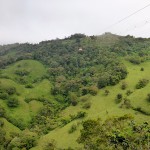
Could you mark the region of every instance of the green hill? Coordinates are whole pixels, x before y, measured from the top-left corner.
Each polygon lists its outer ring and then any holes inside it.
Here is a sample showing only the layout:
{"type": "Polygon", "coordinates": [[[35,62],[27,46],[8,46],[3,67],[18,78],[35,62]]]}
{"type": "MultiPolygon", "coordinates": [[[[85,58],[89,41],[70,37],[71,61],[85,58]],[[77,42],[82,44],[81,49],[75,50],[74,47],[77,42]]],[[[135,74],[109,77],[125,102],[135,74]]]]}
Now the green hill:
{"type": "MultiPolygon", "coordinates": [[[[124,124],[123,121],[127,119],[130,123],[136,122],[134,128],[139,126],[144,123],[150,124],[150,76],[149,78],[150,70],[150,39],[135,38],[130,36],[122,37],[108,33],[101,36],[93,36],[89,37],[82,34],[76,34],[61,40],[44,41],[35,45],[26,43],[22,44],[6,45],[0,47],[0,129],[0,148],[9,150],[14,149],[30,149],[34,150],[59,149],[85,149],[86,144],[91,148],[88,144],[81,140],[83,137],[91,142],[93,147],[100,143],[95,141],[97,137],[89,123],[84,129],[84,123],[90,121],[96,120],[100,117],[104,124],[103,127],[107,128],[107,119],[115,128],[123,123],[124,130],[120,131],[124,140],[128,140],[132,135],[128,137],[127,133],[131,133],[130,124],[124,124]],[[117,124],[117,119],[112,123],[114,117],[121,117],[117,124]],[[88,135],[86,128],[90,129],[92,133],[88,135]],[[86,134],[81,133],[86,132],[86,134]]],[[[120,149],[124,148],[122,142],[118,140],[115,134],[115,138],[117,144],[110,141],[110,149],[116,146],[120,149]]],[[[130,139],[127,149],[132,147],[136,148],[135,140],[130,139]]],[[[110,135],[105,137],[109,138],[115,132],[107,129],[110,135]]],[[[142,126],[141,133],[148,129],[142,126]]],[[[147,148],[143,139],[142,146],[147,148]]],[[[100,125],[94,121],[98,128],[100,125]]],[[[104,140],[101,144],[105,146],[104,140]]],[[[137,137],[144,138],[139,136],[137,131],[137,137]]],[[[103,132],[105,136],[106,129],[103,132]]]]}

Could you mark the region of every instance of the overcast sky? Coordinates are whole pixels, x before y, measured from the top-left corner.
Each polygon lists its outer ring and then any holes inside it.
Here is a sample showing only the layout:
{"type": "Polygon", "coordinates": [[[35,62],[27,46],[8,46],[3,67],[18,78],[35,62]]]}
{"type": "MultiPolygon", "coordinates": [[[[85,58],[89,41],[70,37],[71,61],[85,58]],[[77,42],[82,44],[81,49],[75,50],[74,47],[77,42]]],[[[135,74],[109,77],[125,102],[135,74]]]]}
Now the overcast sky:
{"type": "Polygon", "coordinates": [[[44,40],[48,40],[58,38],[63,38],[72,34],[77,33],[83,33],[87,35],[100,35],[106,32],[110,32],[122,35],[130,34],[136,36],[146,37],[150,37],[150,7],[148,7],[126,20],[110,28],[106,28],[113,24],[125,17],[140,9],[149,4],[150,4],[150,0],[0,0],[0,44],[5,44],[19,42],[23,42],[36,43],[44,40]]]}

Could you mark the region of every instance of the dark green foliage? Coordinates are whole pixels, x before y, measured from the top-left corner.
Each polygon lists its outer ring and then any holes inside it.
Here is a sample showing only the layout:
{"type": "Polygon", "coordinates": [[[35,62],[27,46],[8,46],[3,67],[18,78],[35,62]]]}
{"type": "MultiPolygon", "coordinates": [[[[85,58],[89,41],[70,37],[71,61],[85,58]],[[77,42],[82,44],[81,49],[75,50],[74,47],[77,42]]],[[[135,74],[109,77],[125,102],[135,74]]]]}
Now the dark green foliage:
{"type": "Polygon", "coordinates": [[[117,93],[116,99],[116,103],[120,103],[122,100],[123,96],[120,92],[118,95],[117,93]]]}
{"type": "Polygon", "coordinates": [[[0,105],[0,117],[5,117],[5,113],[6,113],[4,108],[0,105]]]}
{"type": "Polygon", "coordinates": [[[27,103],[28,103],[34,100],[41,102],[45,103],[43,104],[49,103],[49,100],[46,98],[42,96],[43,97],[27,97],[23,100],[27,103]]]}
{"type": "Polygon", "coordinates": [[[76,39],[85,38],[87,36],[85,34],[77,33],[73,35],[72,34],[69,38],[68,36],[68,39],[76,39]]]}
{"type": "Polygon", "coordinates": [[[27,80],[24,76],[22,77],[17,77],[16,80],[18,82],[21,84],[27,84],[27,80]]]}
{"type": "Polygon", "coordinates": [[[97,95],[98,91],[98,88],[95,86],[90,86],[92,87],[88,87],[90,88],[88,89],[90,94],[94,96],[97,95]]]}
{"type": "Polygon", "coordinates": [[[123,97],[121,93],[120,93],[118,94],[117,95],[117,99],[122,99],[122,97],[123,97]]]}
{"type": "Polygon", "coordinates": [[[70,121],[77,120],[75,119],[80,119],[84,118],[87,114],[86,112],[80,111],[75,115],[70,115],[70,121]]]}
{"type": "Polygon", "coordinates": [[[0,92],[0,99],[6,100],[7,98],[8,100],[8,95],[9,97],[8,93],[4,92],[0,92]]]}
{"type": "Polygon", "coordinates": [[[49,141],[47,144],[46,143],[43,150],[55,150],[56,148],[56,141],[54,140],[49,141]]]}
{"type": "Polygon", "coordinates": [[[107,97],[110,92],[109,90],[105,90],[105,94],[107,97]]]}
{"type": "Polygon", "coordinates": [[[23,100],[27,103],[31,102],[31,101],[36,99],[33,98],[26,98],[23,100]]]}
{"type": "Polygon", "coordinates": [[[24,123],[22,118],[16,118],[18,119],[6,116],[6,119],[15,126],[19,128],[21,130],[23,130],[27,127],[25,123],[24,123]]]}
{"type": "Polygon", "coordinates": [[[84,149],[91,150],[102,150],[100,149],[107,150],[111,149],[126,150],[134,149],[136,150],[140,147],[143,149],[148,149],[148,145],[147,144],[150,134],[149,130],[150,128],[147,122],[140,125],[136,124],[132,120],[132,116],[128,115],[124,115],[126,116],[112,118],[105,121],[106,122],[102,122],[99,120],[88,120],[84,122],[83,123],[83,129],[81,130],[81,134],[79,138],[78,137],[78,142],[83,144],[84,145],[84,149]]]}
{"type": "Polygon", "coordinates": [[[131,90],[127,90],[126,95],[128,96],[132,94],[133,92],[131,90]]]}
{"type": "Polygon", "coordinates": [[[131,103],[129,99],[125,98],[124,99],[124,100],[120,107],[123,108],[127,108],[127,109],[131,108],[131,103]]]}
{"type": "Polygon", "coordinates": [[[7,148],[8,150],[15,149],[24,149],[28,150],[35,146],[36,146],[36,141],[37,139],[36,134],[31,132],[27,130],[24,131],[20,134],[17,136],[16,136],[13,138],[12,139],[8,145],[7,148]]]}
{"type": "Polygon", "coordinates": [[[86,117],[87,113],[82,111],[77,112],[79,113],[73,115],[71,114],[69,118],[65,118],[61,119],[61,124],[62,122],[61,126],[64,126],[69,123],[73,121],[73,120],[82,119],[86,117]]]}
{"type": "Polygon", "coordinates": [[[76,106],[78,102],[78,98],[76,94],[77,93],[70,92],[68,97],[68,101],[70,101],[73,106],[76,106]]]}
{"type": "Polygon", "coordinates": [[[150,93],[148,93],[147,96],[147,101],[150,102],[150,93]]]}
{"type": "Polygon", "coordinates": [[[14,98],[9,98],[7,101],[8,108],[9,107],[14,108],[18,106],[19,104],[19,102],[17,98],[13,97],[14,98]]]}
{"type": "Polygon", "coordinates": [[[81,89],[81,92],[83,96],[87,94],[88,94],[88,88],[84,87],[81,89]]]}
{"type": "Polygon", "coordinates": [[[132,109],[141,113],[145,115],[148,115],[149,117],[150,113],[146,111],[141,107],[140,106],[135,108],[133,107],[132,109]]]}
{"type": "Polygon", "coordinates": [[[68,133],[70,134],[76,131],[77,129],[77,125],[73,124],[69,130],[68,133]]]}
{"type": "Polygon", "coordinates": [[[5,143],[6,139],[6,133],[1,127],[0,130],[0,149],[2,144],[3,145],[5,143]]]}
{"type": "Polygon", "coordinates": [[[8,94],[11,95],[15,94],[16,92],[16,88],[14,87],[8,87],[5,89],[8,94]]]}
{"type": "Polygon", "coordinates": [[[84,118],[85,117],[87,113],[82,111],[81,111],[77,113],[76,118],[77,119],[84,118]]]}
{"type": "Polygon", "coordinates": [[[35,87],[31,84],[27,84],[26,86],[25,84],[25,88],[31,88],[35,87]]]}
{"type": "Polygon", "coordinates": [[[124,90],[127,88],[127,83],[126,82],[122,82],[121,89],[124,90]]]}
{"type": "Polygon", "coordinates": [[[30,124],[29,128],[34,131],[35,130],[36,132],[36,129],[37,125],[39,129],[38,130],[37,134],[41,135],[42,134],[46,134],[50,131],[56,128],[57,127],[58,127],[59,120],[58,119],[58,115],[62,107],[56,105],[50,102],[45,100],[44,105],[44,106],[31,121],[30,124]]]}
{"type": "Polygon", "coordinates": [[[108,85],[109,85],[110,80],[109,76],[105,76],[107,75],[100,77],[98,81],[98,84],[97,85],[99,89],[100,89],[108,85]]]}
{"type": "Polygon", "coordinates": [[[4,126],[4,121],[0,120],[0,128],[4,126]]]}
{"type": "Polygon", "coordinates": [[[140,70],[140,71],[144,71],[144,70],[143,66],[140,70]]]}
{"type": "Polygon", "coordinates": [[[139,80],[139,81],[136,86],[136,89],[140,89],[145,87],[149,82],[150,81],[146,79],[143,79],[139,80]]]}
{"type": "Polygon", "coordinates": [[[15,74],[21,76],[25,76],[29,75],[29,72],[26,70],[17,70],[16,69],[15,74]]]}

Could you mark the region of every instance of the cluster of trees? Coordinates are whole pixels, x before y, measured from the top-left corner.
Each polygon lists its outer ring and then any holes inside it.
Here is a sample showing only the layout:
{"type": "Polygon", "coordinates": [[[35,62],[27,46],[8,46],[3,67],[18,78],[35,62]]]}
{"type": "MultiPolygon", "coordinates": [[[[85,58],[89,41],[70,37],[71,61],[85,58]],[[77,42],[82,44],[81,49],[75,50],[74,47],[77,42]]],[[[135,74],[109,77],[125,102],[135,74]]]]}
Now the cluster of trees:
{"type": "Polygon", "coordinates": [[[121,117],[110,118],[104,122],[103,123],[100,119],[96,120],[88,120],[84,122],[83,123],[83,129],[81,130],[81,134],[79,138],[78,137],[78,142],[83,144],[84,145],[84,149],[89,150],[102,150],[100,149],[106,150],[110,150],[114,149],[125,150],[136,149],[134,150],[143,149],[149,149],[149,141],[150,131],[150,127],[147,122],[145,122],[141,124],[136,124],[131,115],[125,115],[121,117]]]}
{"type": "MultiPolygon", "coordinates": [[[[93,36],[89,37],[83,34],[74,34],[67,38],[63,39],[59,39],[47,41],[43,41],[38,44],[27,44],[29,43],[11,45],[7,47],[5,52],[1,50],[0,56],[5,59],[9,59],[9,63],[4,64],[1,66],[5,66],[16,61],[23,59],[34,59],[40,61],[48,67],[48,77],[53,83],[52,95],[53,93],[59,101],[66,103],[72,103],[68,97],[69,92],[73,92],[78,97],[85,94],[92,93],[93,95],[97,93],[94,87],[94,93],[87,89],[94,86],[100,88],[102,88],[108,85],[114,85],[126,77],[127,71],[124,65],[118,60],[118,56],[129,56],[129,61],[132,61],[137,64],[149,57],[148,49],[150,45],[149,39],[135,38],[131,36],[121,37],[108,33],[108,34],[99,37],[93,36]],[[3,57],[11,51],[15,51],[16,54],[15,57],[11,56],[11,58],[3,57]],[[103,39],[107,40],[104,43],[103,39]]],[[[18,77],[19,82],[26,83],[24,77],[29,73],[25,70],[16,70],[16,74],[20,76],[20,78],[18,77]]],[[[73,103],[75,106],[77,102],[73,103]]],[[[6,60],[1,62],[7,62],[6,60]]],[[[26,86],[30,88],[32,86],[26,86]]]]}
{"type": "Polygon", "coordinates": [[[5,100],[7,102],[7,106],[9,107],[13,107],[11,108],[16,107],[19,105],[19,102],[16,96],[17,92],[15,87],[12,86],[4,87],[1,85],[0,86],[0,99],[5,100]]]}
{"type": "Polygon", "coordinates": [[[3,149],[8,150],[17,149],[15,150],[23,149],[28,150],[37,145],[37,137],[36,133],[34,133],[28,130],[25,130],[19,134],[17,133],[12,133],[9,135],[9,139],[8,136],[7,137],[6,133],[3,129],[3,127],[0,127],[0,149],[5,150],[3,149]]]}
{"type": "Polygon", "coordinates": [[[136,89],[140,89],[145,87],[149,82],[149,80],[147,79],[143,79],[139,80],[139,81],[136,86],[136,89]]]}

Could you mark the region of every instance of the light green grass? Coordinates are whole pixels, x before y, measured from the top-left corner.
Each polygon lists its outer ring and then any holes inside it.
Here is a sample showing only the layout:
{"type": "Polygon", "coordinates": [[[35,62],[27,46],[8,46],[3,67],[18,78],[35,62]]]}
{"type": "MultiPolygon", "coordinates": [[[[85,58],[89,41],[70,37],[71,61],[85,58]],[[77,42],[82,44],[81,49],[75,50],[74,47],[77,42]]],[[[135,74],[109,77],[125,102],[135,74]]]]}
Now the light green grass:
{"type": "Polygon", "coordinates": [[[16,78],[20,77],[14,73],[16,72],[14,71],[19,70],[25,70],[29,72],[29,73],[30,74],[25,77],[26,79],[29,83],[34,81],[35,80],[40,78],[46,74],[46,70],[44,66],[39,62],[34,60],[22,60],[18,62],[17,62],[14,64],[10,65],[3,70],[2,72],[2,76],[6,76],[13,80],[16,80],[16,78]]]}
{"type": "Polygon", "coordinates": [[[25,88],[25,85],[21,84],[15,81],[16,74],[15,76],[14,71],[18,66],[18,64],[21,68],[25,68],[25,69],[30,71],[30,76],[26,79],[30,81],[41,77],[46,74],[46,70],[45,68],[40,62],[32,60],[23,60],[7,67],[6,69],[2,70],[2,75],[5,76],[9,77],[11,79],[1,78],[0,79],[0,84],[3,88],[10,87],[15,87],[17,91],[18,95],[15,95],[15,97],[17,97],[19,101],[19,106],[16,108],[12,108],[10,109],[7,105],[7,101],[5,100],[0,100],[0,104],[6,109],[6,114],[7,112],[8,116],[13,118],[17,120],[19,120],[21,119],[24,124],[27,125],[31,121],[32,117],[36,115],[39,110],[43,107],[43,104],[40,102],[36,101],[32,101],[29,103],[24,102],[25,98],[37,98],[44,97],[51,101],[53,101],[53,98],[50,91],[51,90],[51,86],[50,82],[46,79],[43,80],[39,82],[33,84],[33,88],[25,88]]]}

